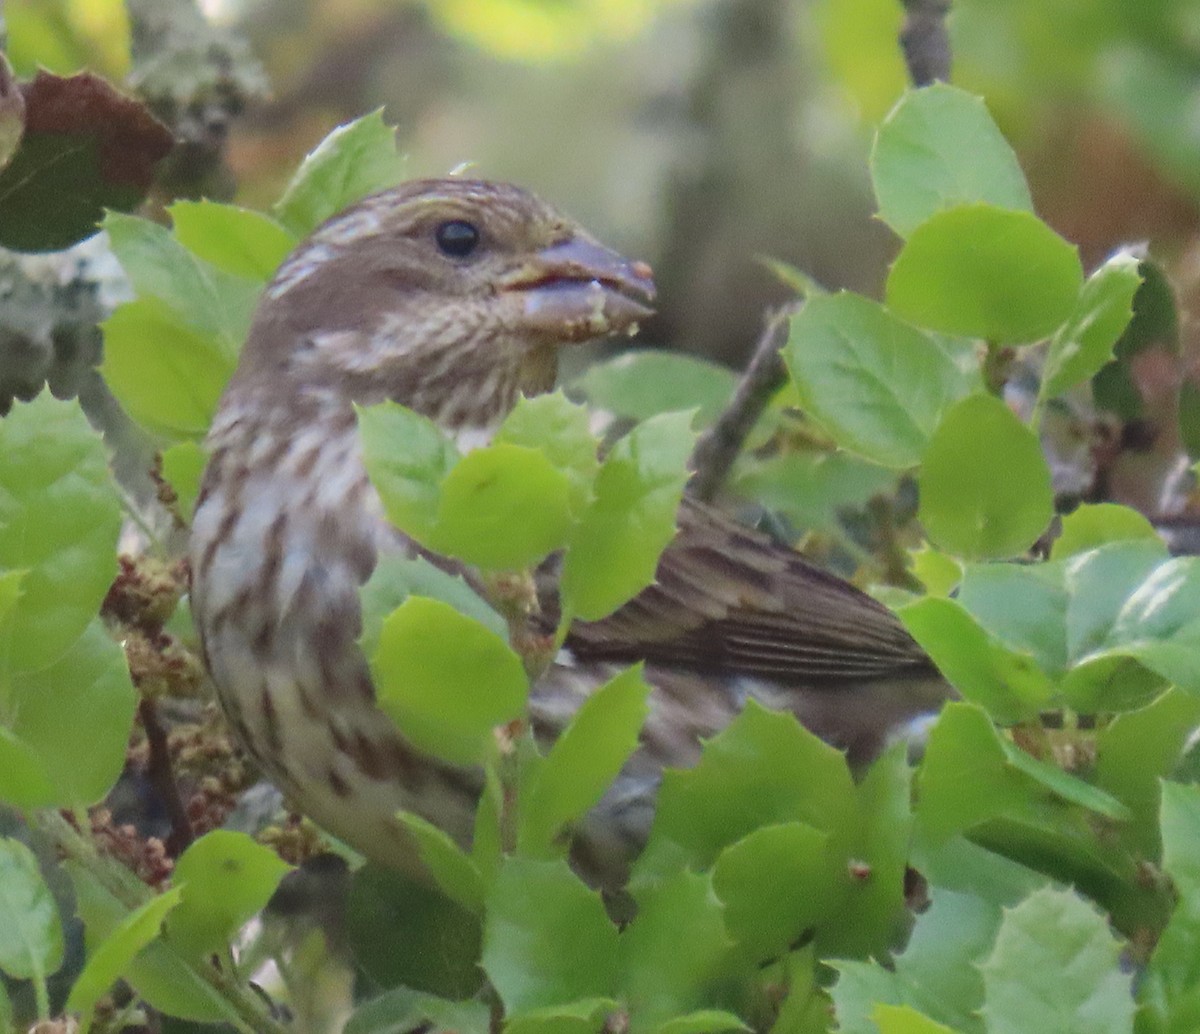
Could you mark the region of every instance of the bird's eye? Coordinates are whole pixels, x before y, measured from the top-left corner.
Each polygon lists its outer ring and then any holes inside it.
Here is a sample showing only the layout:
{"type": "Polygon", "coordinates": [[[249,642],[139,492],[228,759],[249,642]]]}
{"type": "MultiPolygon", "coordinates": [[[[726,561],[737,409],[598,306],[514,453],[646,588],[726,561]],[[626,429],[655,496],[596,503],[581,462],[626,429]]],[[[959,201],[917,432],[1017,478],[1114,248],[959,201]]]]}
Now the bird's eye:
{"type": "Polygon", "coordinates": [[[437,246],[444,254],[453,258],[463,258],[471,254],[479,244],[480,236],[478,228],[472,223],[462,220],[450,220],[438,225],[435,235],[437,246]]]}

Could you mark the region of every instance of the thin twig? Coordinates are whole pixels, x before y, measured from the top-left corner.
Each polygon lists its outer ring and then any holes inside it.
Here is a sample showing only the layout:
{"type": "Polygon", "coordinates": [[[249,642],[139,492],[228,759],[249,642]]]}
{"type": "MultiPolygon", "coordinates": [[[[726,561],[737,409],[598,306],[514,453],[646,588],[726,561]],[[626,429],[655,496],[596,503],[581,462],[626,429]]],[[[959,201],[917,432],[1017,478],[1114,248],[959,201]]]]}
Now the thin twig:
{"type": "Polygon", "coordinates": [[[796,309],[790,306],[769,314],[751,360],[736,389],[730,403],[712,427],[701,435],[691,456],[690,465],[695,473],[689,484],[689,494],[702,501],[711,501],[724,483],[749,434],[774,394],[786,382],[786,372],[780,351],[786,341],[788,319],[796,309]]]}
{"type": "Polygon", "coordinates": [[[949,81],[952,53],[945,19],[951,7],[951,0],[901,0],[907,13],[899,38],[911,82],[917,87],[926,86],[936,81],[949,81]]]}
{"type": "Polygon", "coordinates": [[[147,776],[155,789],[166,810],[171,823],[171,832],[165,843],[166,851],[174,859],[196,838],[179,792],[178,785],[173,772],[166,729],[160,720],[156,703],[151,698],[143,698],[139,705],[139,716],[146,735],[149,750],[146,771],[147,776]]]}

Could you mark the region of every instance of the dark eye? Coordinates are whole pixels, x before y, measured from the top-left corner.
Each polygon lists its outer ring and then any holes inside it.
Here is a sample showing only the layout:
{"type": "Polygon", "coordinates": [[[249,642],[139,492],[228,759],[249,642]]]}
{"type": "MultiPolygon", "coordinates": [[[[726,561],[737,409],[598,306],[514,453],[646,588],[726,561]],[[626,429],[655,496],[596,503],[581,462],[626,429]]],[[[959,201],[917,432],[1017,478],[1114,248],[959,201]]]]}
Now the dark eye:
{"type": "Polygon", "coordinates": [[[463,258],[471,254],[479,244],[480,236],[478,228],[472,223],[462,220],[451,220],[442,223],[436,228],[435,239],[438,247],[445,255],[455,258],[463,258]]]}

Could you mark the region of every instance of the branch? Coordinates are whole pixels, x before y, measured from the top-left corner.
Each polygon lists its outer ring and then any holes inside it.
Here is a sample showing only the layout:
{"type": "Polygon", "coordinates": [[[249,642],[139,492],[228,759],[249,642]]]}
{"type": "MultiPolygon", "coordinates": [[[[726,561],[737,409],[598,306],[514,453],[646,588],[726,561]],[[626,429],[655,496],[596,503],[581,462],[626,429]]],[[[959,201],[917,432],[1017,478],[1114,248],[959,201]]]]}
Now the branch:
{"type": "Polygon", "coordinates": [[[687,490],[694,498],[707,502],[713,499],[725,481],[750,432],[758,420],[772,396],[786,382],[786,372],[780,351],[786,341],[788,320],[796,309],[789,306],[769,314],[751,360],[728,406],[711,428],[701,435],[691,456],[690,465],[695,472],[687,490]]]}
{"type": "Polygon", "coordinates": [[[166,842],[167,853],[174,859],[196,839],[186,809],[180,796],[171,761],[167,731],[160,720],[155,700],[144,696],[139,703],[139,716],[147,738],[148,749],[147,776],[158,794],[166,810],[171,823],[171,832],[166,842]]]}
{"type": "Polygon", "coordinates": [[[951,0],[901,0],[907,15],[899,36],[910,79],[915,87],[924,87],[935,81],[948,81],[950,74],[952,56],[949,37],[944,20],[951,7],[951,0]]]}

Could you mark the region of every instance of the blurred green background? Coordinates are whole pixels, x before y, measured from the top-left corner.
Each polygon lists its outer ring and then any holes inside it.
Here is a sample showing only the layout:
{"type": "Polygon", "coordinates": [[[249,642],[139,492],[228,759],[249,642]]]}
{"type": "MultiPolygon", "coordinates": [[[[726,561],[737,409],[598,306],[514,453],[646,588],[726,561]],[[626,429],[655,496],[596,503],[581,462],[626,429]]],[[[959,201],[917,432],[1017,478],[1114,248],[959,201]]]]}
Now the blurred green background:
{"type": "MultiPolygon", "coordinates": [[[[198,180],[193,192],[231,195],[252,207],[269,204],[304,153],[334,125],[379,106],[395,125],[412,176],[441,174],[467,163],[480,175],[519,181],[554,201],[618,248],[652,261],[660,284],[662,310],[647,339],[738,365],[753,345],[765,306],[785,300],[789,293],[757,259],[772,255],[808,272],[825,285],[876,293],[896,241],[873,217],[866,169],[872,132],[906,84],[896,37],[905,13],[895,0],[202,0],[209,26],[198,27],[192,0],[39,0],[8,0],[9,53],[19,75],[40,63],[63,73],[88,64],[153,96],[155,83],[170,79],[167,121],[208,140],[195,162],[216,158],[222,175],[198,180]],[[226,119],[206,125],[218,93],[226,119]]],[[[1081,248],[1089,267],[1121,243],[1150,240],[1186,295],[1192,286],[1200,177],[1200,2],[1193,0],[956,0],[950,18],[956,84],[981,93],[1022,157],[1042,217],[1081,248]]]]}

